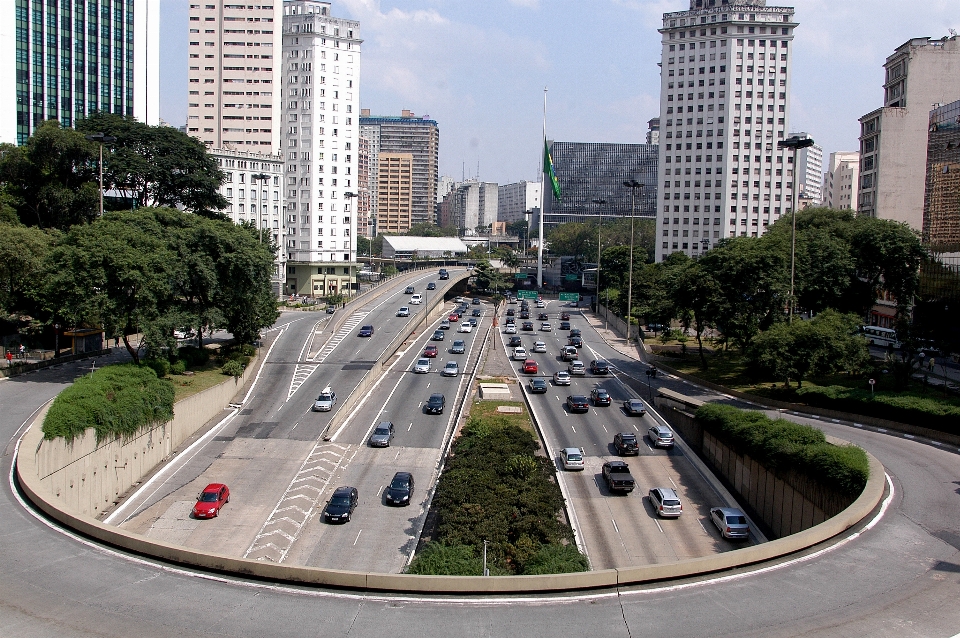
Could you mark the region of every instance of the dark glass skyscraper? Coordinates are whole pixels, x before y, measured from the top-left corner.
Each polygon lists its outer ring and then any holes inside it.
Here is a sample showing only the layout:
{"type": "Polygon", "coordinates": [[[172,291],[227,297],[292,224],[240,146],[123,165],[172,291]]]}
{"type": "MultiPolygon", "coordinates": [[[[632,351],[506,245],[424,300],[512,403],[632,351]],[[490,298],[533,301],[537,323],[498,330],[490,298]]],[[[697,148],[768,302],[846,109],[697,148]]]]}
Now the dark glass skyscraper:
{"type": "Polygon", "coordinates": [[[960,101],[956,101],[930,111],[928,134],[926,180],[922,233],[923,241],[937,253],[960,253],[960,101]]]}

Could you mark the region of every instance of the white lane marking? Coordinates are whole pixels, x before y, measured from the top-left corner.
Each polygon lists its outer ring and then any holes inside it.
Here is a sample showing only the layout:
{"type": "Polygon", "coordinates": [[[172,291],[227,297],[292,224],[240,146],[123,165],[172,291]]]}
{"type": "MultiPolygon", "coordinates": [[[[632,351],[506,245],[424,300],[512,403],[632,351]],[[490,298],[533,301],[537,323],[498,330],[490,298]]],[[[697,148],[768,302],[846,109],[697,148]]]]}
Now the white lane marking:
{"type": "Polygon", "coordinates": [[[572,431],[575,433],[576,433],[576,430],[574,426],[571,426],[572,431]]]}
{"type": "Polygon", "coordinates": [[[362,532],[362,528],[358,533],[353,544],[355,547],[357,543],[362,532]]]}
{"type": "Polygon", "coordinates": [[[615,529],[618,534],[620,534],[620,531],[615,520],[616,519],[611,519],[612,522],[615,529]]]}
{"type": "Polygon", "coordinates": [[[654,520],[660,532],[663,533],[663,529],[660,524],[656,517],[654,520]]]}
{"type": "Polygon", "coordinates": [[[698,524],[700,525],[703,530],[705,534],[708,533],[706,528],[703,525],[701,520],[697,519],[698,524]]]}
{"type": "Polygon", "coordinates": [[[401,454],[402,448],[398,449],[394,460],[397,460],[401,454]]]}
{"type": "Polygon", "coordinates": [[[385,486],[381,485],[377,493],[378,498],[382,493],[385,486]]]}
{"type": "Polygon", "coordinates": [[[679,489],[679,488],[673,480],[671,476],[670,478],[668,475],[668,478],[675,489],[679,489]]]}
{"type": "Polygon", "coordinates": [[[609,432],[608,431],[607,427],[603,424],[601,424],[605,432],[609,432]]]}
{"type": "Polygon", "coordinates": [[[411,422],[408,427],[408,432],[411,431],[413,423],[414,422],[411,422]]]}

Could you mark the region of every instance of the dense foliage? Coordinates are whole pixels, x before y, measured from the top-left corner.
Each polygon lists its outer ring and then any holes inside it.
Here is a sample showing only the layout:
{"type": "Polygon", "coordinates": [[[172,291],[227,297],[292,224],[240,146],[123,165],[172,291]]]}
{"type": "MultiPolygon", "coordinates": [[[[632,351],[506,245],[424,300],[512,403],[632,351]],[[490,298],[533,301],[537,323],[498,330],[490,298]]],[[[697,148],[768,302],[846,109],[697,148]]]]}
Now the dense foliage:
{"type": "Polygon", "coordinates": [[[848,388],[841,386],[799,388],[796,393],[797,399],[809,405],[844,412],[863,415],[905,423],[953,434],[960,434],[960,399],[938,399],[910,394],[889,394],[882,391],[872,395],[869,390],[848,388]]]}
{"type": "Polygon", "coordinates": [[[427,546],[410,566],[410,573],[480,575],[483,541],[488,540],[488,562],[493,573],[518,574],[585,571],[588,567],[586,560],[572,544],[572,530],[558,519],[564,501],[554,477],[555,469],[549,459],[535,454],[540,445],[529,431],[495,418],[473,418],[464,428],[453,449],[452,457],[438,484],[433,503],[437,513],[436,543],[427,546]]]}
{"type": "Polygon", "coordinates": [[[46,440],[62,436],[69,441],[83,434],[87,428],[92,427],[96,430],[97,442],[119,436],[131,436],[146,427],[173,419],[174,388],[169,381],[159,379],[151,368],[129,364],[109,366],[82,377],[62,391],[54,400],[44,420],[42,428],[46,440]]]}
{"type": "Polygon", "coordinates": [[[731,406],[711,403],[701,406],[696,413],[697,420],[705,430],[737,452],[749,456],[772,472],[793,470],[852,499],[857,497],[863,490],[869,477],[869,466],[865,451],[853,445],[837,446],[827,443],[823,432],[815,428],[780,419],[772,420],[761,412],[740,410],[731,406]]]}

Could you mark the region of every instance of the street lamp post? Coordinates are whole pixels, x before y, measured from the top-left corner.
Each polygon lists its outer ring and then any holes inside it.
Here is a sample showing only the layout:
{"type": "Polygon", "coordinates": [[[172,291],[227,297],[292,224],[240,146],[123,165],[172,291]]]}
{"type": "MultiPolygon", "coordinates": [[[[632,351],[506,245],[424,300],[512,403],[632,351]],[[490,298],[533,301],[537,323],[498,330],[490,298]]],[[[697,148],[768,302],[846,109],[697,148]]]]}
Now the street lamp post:
{"type": "Polygon", "coordinates": [[[104,211],[104,207],[103,194],[104,190],[103,185],[103,147],[104,143],[111,143],[117,140],[115,137],[106,135],[101,132],[88,135],[84,135],[87,140],[99,142],[99,214],[102,218],[104,211]]]}
{"type": "Polygon", "coordinates": [[[795,252],[797,201],[797,153],[799,149],[810,147],[814,144],[814,140],[809,137],[792,136],[778,142],[778,149],[788,148],[792,149],[793,163],[793,172],[791,202],[792,214],[791,253],[790,286],[788,323],[791,323],[795,309],[794,284],[795,278],[795,252]]]}
{"type": "MultiPolygon", "coordinates": [[[[251,180],[259,180],[261,188],[263,188],[270,176],[264,173],[260,173],[251,175],[251,180]]],[[[260,206],[258,203],[258,215],[259,237],[260,243],[262,243],[263,229],[263,211],[260,211],[260,206]]],[[[266,205],[263,206],[265,209],[266,205]]]]}
{"type": "Polygon", "coordinates": [[[626,321],[627,321],[626,338],[627,343],[629,344],[631,328],[632,296],[632,275],[633,269],[634,235],[635,203],[637,191],[642,189],[644,185],[636,180],[628,180],[623,182],[623,185],[631,189],[632,193],[631,198],[631,225],[628,282],[628,301],[626,321]]]}
{"type": "Polygon", "coordinates": [[[591,200],[595,205],[596,203],[599,215],[598,228],[597,268],[596,273],[596,298],[597,310],[599,310],[600,275],[601,249],[602,210],[602,206],[606,204],[607,200],[600,198],[591,200]]]}
{"type": "MultiPolygon", "coordinates": [[[[360,197],[358,194],[349,191],[343,193],[343,197],[347,200],[347,207],[351,199],[360,197]]],[[[358,221],[353,225],[354,227],[352,241],[355,245],[357,234],[357,230],[359,227],[359,218],[354,218],[358,221]]],[[[355,265],[350,267],[354,274],[353,279],[356,279],[356,269],[355,265]]],[[[352,283],[350,287],[351,297],[353,292],[352,283]]],[[[352,211],[344,211],[348,213],[352,211]]],[[[358,285],[358,293],[359,291],[359,283],[358,285]]]]}

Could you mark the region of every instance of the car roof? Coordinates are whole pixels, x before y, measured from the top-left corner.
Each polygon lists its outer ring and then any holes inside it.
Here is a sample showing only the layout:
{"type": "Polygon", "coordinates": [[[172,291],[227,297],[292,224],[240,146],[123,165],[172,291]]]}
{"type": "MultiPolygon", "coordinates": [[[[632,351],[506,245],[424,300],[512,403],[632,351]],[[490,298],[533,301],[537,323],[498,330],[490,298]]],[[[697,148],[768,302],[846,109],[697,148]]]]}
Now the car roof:
{"type": "Polygon", "coordinates": [[[455,361],[448,361],[445,365],[445,367],[458,366],[458,363],[455,361]]]}
{"type": "Polygon", "coordinates": [[[206,492],[213,492],[218,491],[223,488],[226,487],[225,484],[219,483],[210,483],[201,491],[206,492]]]}
{"type": "Polygon", "coordinates": [[[622,437],[620,438],[636,438],[636,437],[635,433],[631,432],[621,432],[617,434],[622,437]]]}
{"type": "Polygon", "coordinates": [[[355,488],[348,486],[342,486],[336,488],[333,493],[333,496],[346,496],[350,495],[355,488]]]}
{"type": "Polygon", "coordinates": [[[659,432],[667,432],[669,433],[670,431],[668,427],[661,424],[655,424],[649,429],[653,430],[657,430],[659,432]]]}
{"type": "Polygon", "coordinates": [[[570,397],[567,397],[575,401],[583,401],[585,402],[587,398],[585,395],[570,395],[570,397]]]}
{"type": "Polygon", "coordinates": [[[403,471],[399,471],[395,473],[394,478],[395,479],[399,478],[404,479],[408,479],[412,478],[412,474],[409,472],[403,471]]]}
{"type": "Polygon", "coordinates": [[[431,400],[437,398],[443,399],[444,397],[445,396],[441,393],[434,393],[430,395],[430,398],[431,400]]]}
{"type": "Polygon", "coordinates": [[[570,454],[572,453],[581,454],[581,450],[579,448],[571,447],[565,447],[567,448],[563,448],[565,453],[570,454]]]}
{"type": "Polygon", "coordinates": [[[719,511],[725,516],[746,516],[741,510],[737,508],[721,507],[717,507],[712,509],[715,511],[719,511]]]}
{"type": "Polygon", "coordinates": [[[546,380],[540,377],[535,377],[530,380],[530,383],[539,385],[540,384],[546,385],[546,380]]]}
{"type": "Polygon", "coordinates": [[[627,400],[627,402],[632,403],[643,403],[642,400],[641,400],[637,398],[631,398],[627,400]]]}

